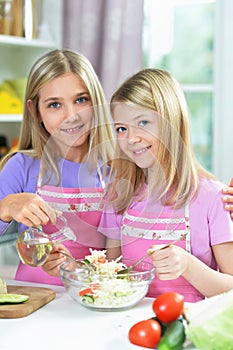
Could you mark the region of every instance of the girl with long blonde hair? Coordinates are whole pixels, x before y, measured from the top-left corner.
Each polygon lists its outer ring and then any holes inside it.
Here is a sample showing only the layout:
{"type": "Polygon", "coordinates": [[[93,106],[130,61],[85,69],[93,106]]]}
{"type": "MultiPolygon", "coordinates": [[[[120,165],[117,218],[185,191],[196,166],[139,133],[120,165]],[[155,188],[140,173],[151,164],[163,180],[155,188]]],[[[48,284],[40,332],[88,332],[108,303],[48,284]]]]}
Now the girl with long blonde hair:
{"type": "Polygon", "coordinates": [[[111,169],[110,180],[107,190],[105,210],[98,229],[107,236],[108,256],[136,259],[148,253],[148,260],[153,262],[156,272],[156,276],[149,289],[148,296],[155,297],[167,291],[175,291],[184,295],[186,301],[192,302],[233,289],[233,225],[230,215],[224,208],[222,201],[222,189],[224,185],[198,163],[193,151],[191,144],[188,110],[183,92],[179,84],[168,72],[158,69],[146,69],[137,73],[125,81],[112,96],[111,109],[118,145],[111,169]],[[179,242],[161,250],[164,245],[180,238],[179,242]]]}
{"type": "MultiPolygon", "coordinates": [[[[112,156],[114,147],[111,122],[108,118],[105,97],[98,78],[90,62],[82,54],[69,50],[54,50],[45,54],[36,61],[30,71],[27,83],[23,118],[19,142],[18,151],[5,157],[1,162],[0,183],[0,235],[3,235],[13,221],[19,222],[19,233],[28,227],[41,226],[45,232],[56,231],[56,220],[61,211],[76,238],[76,242],[70,241],[63,243],[73,256],[77,258],[84,258],[89,252],[89,247],[101,249],[105,247],[105,238],[97,230],[101,214],[100,203],[108,170],[108,163],[112,156]]],[[[16,275],[16,279],[42,283],[61,284],[59,276],[59,267],[64,258],[59,252],[58,247],[54,247],[47,264],[40,268],[34,268],[20,263],[16,275]]]]}

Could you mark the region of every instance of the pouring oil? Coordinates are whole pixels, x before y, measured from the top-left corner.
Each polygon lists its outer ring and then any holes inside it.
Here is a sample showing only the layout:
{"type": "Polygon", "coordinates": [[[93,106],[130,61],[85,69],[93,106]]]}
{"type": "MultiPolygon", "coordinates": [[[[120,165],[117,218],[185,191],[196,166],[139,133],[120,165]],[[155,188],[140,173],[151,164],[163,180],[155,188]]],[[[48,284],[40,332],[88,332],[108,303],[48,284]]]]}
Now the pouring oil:
{"type": "Polygon", "coordinates": [[[16,247],[20,258],[23,263],[34,267],[43,265],[47,259],[52,249],[53,245],[53,244],[49,239],[42,237],[44,238],[29,238],[26,240],[22,241],[18,240],[16,243],[16,247]]]}

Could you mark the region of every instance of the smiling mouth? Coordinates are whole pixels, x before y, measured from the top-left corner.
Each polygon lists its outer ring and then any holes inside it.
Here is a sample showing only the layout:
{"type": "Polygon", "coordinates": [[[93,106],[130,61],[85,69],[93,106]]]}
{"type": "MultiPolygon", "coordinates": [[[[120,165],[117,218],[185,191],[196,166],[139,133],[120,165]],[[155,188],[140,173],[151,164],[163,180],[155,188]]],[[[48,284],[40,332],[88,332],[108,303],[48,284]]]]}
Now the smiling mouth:
{"type": "Polygon", "coordinates": [[[64,129],[64,128],[60,130],[62,131],[69,134],[75,134],[80,131],[83,127],[85,125],[80,125],[82,126],[77,126],[72,128],[68,128],[64,129]]]}
{"type": "Polygon", "coordinates": [[[149,146],[144,148],[136,151],[133,151],[134,154],[139,155],[144,153],[148,151],[151,147],[151,145],[149,146]]]}

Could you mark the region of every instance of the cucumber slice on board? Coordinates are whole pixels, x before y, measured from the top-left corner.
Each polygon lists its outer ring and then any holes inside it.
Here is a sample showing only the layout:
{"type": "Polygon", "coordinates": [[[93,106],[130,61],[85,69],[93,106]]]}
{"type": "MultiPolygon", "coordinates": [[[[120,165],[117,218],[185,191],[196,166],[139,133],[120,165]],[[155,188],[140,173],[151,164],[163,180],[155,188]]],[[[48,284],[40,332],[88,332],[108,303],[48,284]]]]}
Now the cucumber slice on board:
{"type": "Polygon", "coordinates": [[[15,304],[22,303],[28,300],[29,298],[30,297],[26,295],[16,294],[7,293],[5,294],[0,294],[0,304],[10,303],[11,304],[15,304]]]}

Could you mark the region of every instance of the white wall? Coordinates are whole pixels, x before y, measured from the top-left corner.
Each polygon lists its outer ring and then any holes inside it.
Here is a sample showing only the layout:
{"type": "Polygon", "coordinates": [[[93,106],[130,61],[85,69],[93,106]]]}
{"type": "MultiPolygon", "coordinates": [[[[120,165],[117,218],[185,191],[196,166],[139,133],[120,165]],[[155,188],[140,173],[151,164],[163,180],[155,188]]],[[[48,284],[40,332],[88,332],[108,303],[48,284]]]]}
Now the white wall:
{"type": "Polygon", "coordinates": [[[214,128],[214,174],[220,178],[224,182],[229,183],[231,178],[233,177],[233,110],[232,106],[233,102],[233,39],[232,35],[233,31],[233,0],[217,0],[216,4],[217,8],[217,15],[215,59],[215,85],[214,128]]]}
{"type": "MultiPolygon", "coordinates": [[[[57,48],[61,48],[62,46],[63,32],[63,0],[43,0],[42,7],[42,15],[43,21],[42,21],[48,28],[49,33],[52,35],[52,39],[56,42],[57,46],[57,48]]],[[[77,21],[78,19],[78,13],[77,15],[77,21]]]]}

